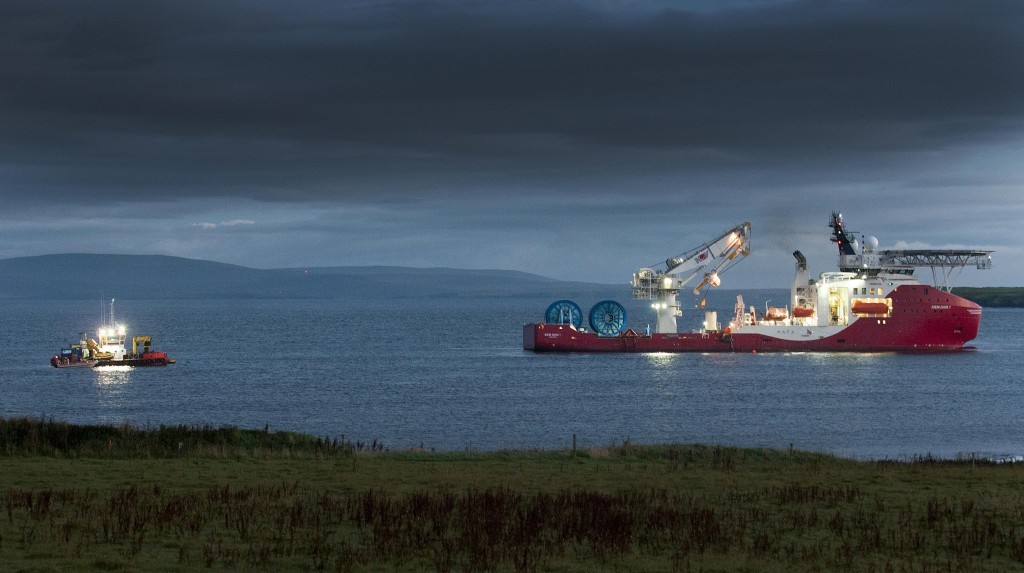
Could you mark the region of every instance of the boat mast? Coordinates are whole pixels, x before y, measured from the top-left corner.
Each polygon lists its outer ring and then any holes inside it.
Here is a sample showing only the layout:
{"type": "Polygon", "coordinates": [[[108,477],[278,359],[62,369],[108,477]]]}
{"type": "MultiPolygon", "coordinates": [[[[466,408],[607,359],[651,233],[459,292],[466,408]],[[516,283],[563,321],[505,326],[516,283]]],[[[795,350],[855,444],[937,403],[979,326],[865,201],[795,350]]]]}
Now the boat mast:
{"type": "Polygon", "coordinates": [[[843,226],[842,214],[833,210],[829,226],[833,229],[832,233],[831,242],[837,243],[841,255],[856,255],[854,244],[854,240],[847,233],[843,226]]]}

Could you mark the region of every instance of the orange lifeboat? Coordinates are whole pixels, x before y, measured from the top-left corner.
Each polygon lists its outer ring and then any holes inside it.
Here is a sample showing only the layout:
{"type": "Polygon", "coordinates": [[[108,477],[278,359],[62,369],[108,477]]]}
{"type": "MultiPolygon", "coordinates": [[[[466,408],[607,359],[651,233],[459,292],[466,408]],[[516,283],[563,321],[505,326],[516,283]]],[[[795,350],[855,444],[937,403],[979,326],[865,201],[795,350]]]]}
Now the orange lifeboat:
{"type": "Polygon", "coordinates": [[[764,316],[764,320],[771,321],[785,320],[788,316],[786,308],[772,307],[768,307],[764,316]]]}
{"type": "Polygon", "coordinates": [[[874,301],[856,300],[853,302],[852,309],[853,313],[859,315],[875,315],[888,314],[889,310],[889,307],[887,303],[882,301],[874,301]]]}
{"type": "Polygon", "coordinates": [[[793,308],[792,314],[794,318],[805,318],[813,316],[814,312],[814,309],[809,307],[803,306],[797,306],[793,308]]]}

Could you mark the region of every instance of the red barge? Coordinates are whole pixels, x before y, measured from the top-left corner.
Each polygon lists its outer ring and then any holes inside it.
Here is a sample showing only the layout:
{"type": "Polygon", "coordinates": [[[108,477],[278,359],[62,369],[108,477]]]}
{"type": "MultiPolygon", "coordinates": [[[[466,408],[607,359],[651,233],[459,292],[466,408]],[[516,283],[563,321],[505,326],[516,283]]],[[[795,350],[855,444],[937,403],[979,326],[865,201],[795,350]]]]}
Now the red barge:
{"type": "Polygon", "coordinates": [[[642,333],[626,327],[626,311],[618,302],[607,300],[595,304],[589,312],[589,330],[582,326],[583,312],[573,301],[561,300],[549,306],[543,322],[523,326],[523,348],[537,352],[768,352],[772,351],[859,352],[945,352],[961,350],[977,336],[982,311],[979,305],[953,294],[948,283],[951,273],[969,264],[981,269],[991,268],[991,250],[878,250],[875,237],[862,238],[863,245],[844,226],[841,214],[833,211],[829,225],[839,252],[839,272],[824,272],[816,279],[809,278],[806,258],[796,250],[796,272],[790,291],[790,304],[784,307],[766,307],[764,314],[745,304],[739,295],[728,325],[720,325],[715,311],[706,311],[703,327],[693,332],[677,333],[676,320],[682,313],[676,297],[685,285],[700,275],[702,279],[692,293],[720,284],[719,274],[750,253],[750,223],[744,223],[698,247],[666,261],[663,268],[641,268],[633,275],[633,298],[651,300],[658,317],[655,333],[648,326],[642,333]],[[930,267],[936,284],[920,283],[912,273],[918,267],[930,267]]]}

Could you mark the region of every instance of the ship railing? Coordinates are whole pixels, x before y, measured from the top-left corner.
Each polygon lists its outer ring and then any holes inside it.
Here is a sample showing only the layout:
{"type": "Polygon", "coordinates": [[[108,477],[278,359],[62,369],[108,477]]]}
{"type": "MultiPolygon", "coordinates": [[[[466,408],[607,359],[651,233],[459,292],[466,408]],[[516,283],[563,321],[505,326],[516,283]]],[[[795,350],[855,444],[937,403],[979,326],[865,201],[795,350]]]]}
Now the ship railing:
{"type": "Polygon", "coordinates": [[[830,283],[848,280],[855,277],[857,273],[845,272],[825,272],[820,274],[820,281],[823,283],[830,283]]]}
{"type": "Polygon", "coordinates": [[[930,268],[932,275],[932,285],[946,292],[951,292],[954,280],[967,265],[972,265],[981,270],[987,270],[992,268],[991,251],[985,250],[887,250],[881,252],[884,267],[893,267],[897,268],[916,267],[930,268]]]}

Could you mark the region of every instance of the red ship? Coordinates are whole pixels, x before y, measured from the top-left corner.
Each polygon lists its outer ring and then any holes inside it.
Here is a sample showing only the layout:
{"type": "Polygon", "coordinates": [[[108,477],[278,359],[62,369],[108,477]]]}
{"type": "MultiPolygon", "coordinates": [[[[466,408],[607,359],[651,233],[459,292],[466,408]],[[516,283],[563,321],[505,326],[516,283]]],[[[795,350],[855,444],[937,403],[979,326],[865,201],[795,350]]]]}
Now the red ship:
{"type": "Polygon", "coordinates": [[[839,251],[839,272],[824,272],[815,280],[810,279],[805,256],[795,250],[796,272],[790,291],[790,304],[784,307],[766,307],[763,313],[745,304],[739,295],[728,325],[720,325],[716,311],[706,311],[703,327],[693,332],[677,333],[676,320],[682,313],[676,297],[685,285],[700,275],[702,279],[692,293],[720,284],[719,275],[750,253],[750,223],[744,223],[698,247],[666,261],[663,268],[641,268],[633,275],[633,298],[652,300],[657,314],[657,328],[653,334],[648,326],[642,333],[626,327],[626,312],[622,305],[609,299],[595,304],[588,314],[590,329],[582,327],[583,311],[573,301],[561,300],[549,305],[544,322],[523,326],[523,348],[537,352],[722,352],[811,351],[834,352],[943,352],[963,350],[977,336],[982,311],[979,305],[953,294],[948,283],[951,273],[971,264],[980,269],[991,268],[991,250],[878,250],[875,237],[862,238],[863,245],[844,226],[841,213],[833,212],[829,224],[839,251]],[[919,267],[931,268],[936,285],[920,283],[912,273],[919,267]]]}

